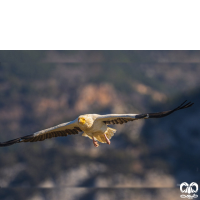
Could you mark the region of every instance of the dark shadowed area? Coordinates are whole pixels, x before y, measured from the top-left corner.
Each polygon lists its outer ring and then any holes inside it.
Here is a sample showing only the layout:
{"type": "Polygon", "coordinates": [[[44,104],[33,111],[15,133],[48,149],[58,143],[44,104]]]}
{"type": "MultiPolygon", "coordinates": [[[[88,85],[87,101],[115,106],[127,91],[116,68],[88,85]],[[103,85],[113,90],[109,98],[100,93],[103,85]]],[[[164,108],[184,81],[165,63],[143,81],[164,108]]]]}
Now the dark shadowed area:
{"type": "Polygon", "coordinates": [[[178,185],[184,182],[190,183],[195,182],[200,184],[200,125],[199,121],[200,115],[199,105],[200,99],[200,51],[0,51],[0,142],[2,142],[33,133],[74,119],[82,114],[92,113],[103,114],[160,112],[178,107],[185,99],[195,103],[192,107],[177,112],[164,118],[139,120],[122,125],[112,125],[117,131],[111,141],[111,145],[101,144],[97,149],[93,145],[92,140],[81,136],[81,134],[54,138],[34,143],[22,143],[0,148],[0,199],[11,200],[51,200],[64,199],[73,200],[77,199],[86,200],[112,200],[116,199],[153,200],[167,199],[174,200],[180,198],[181,193],[178,185]]]}

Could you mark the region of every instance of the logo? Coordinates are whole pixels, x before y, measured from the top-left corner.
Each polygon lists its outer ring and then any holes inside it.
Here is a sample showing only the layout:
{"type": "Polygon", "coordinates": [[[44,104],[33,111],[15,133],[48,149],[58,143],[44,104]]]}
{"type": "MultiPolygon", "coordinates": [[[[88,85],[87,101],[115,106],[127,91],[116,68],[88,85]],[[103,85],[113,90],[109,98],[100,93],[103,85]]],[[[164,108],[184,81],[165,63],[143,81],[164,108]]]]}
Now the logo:
{"type": "Polygon", "coordinates": [[[187,193],[185,194],[180,195],[181,198],[186,198],[191,199],[199,197],[197,196],[199,195],[194,194],[198,192],[198,184],[194,182],[193,181],[190,185],[186,182],[183,182],[180,186],[180,191],[183,193],[187,193]]]}

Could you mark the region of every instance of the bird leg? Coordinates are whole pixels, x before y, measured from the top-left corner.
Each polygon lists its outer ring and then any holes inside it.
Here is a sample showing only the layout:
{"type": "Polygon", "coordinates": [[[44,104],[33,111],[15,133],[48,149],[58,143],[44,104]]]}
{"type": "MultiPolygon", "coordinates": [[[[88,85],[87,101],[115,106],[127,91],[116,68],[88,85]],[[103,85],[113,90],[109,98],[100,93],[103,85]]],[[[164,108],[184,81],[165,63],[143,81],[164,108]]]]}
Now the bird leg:
{"type": "Polygon", "coordinates": [[[111,142],[110,141],[107,137],[105,133],[104,135],[106,140],[106,143],[110,145],[111,142]]]}
{"type": "Polygon", "coordinates": [[[99,146],[98,142],[94,140],[94,136],[93,138],[93,143],[95,147],[98,147],[99,146]]]}

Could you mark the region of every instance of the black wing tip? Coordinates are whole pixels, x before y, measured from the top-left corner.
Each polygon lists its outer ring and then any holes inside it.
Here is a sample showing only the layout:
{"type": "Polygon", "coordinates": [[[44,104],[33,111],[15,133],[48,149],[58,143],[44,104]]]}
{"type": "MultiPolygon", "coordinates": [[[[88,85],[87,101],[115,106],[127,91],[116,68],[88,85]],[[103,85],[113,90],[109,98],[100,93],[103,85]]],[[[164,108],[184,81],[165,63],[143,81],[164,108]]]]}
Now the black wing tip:
{"type": "Polygon", "coordinates": [[[148,117],[148,114],[139,114],[135,116],[135,119],[142,119],[148,117]]]}
{"type": "Polygon", "coordinates": [[[3,147],[12,145],[16,143],[19,143],[21,138],[16,138],[18,139],[11,140],[6,142],[0,143],[0,147],[3,147]]]}
{"type": "Polygon", "coordinates": [[[177,110],[186,108],[190,107],[195,103],[189,102],[188,103],[186,99],[178,108],[177,106],[177,110]],[[187,102],[187,103],[186,104],[186,102],[187,102]]]}
{"type": "Polygon", "coordinates": [[[12,145],[17,143],[26,142],[27,139],[30,139],[34,137],[32,133],[31,135],[24,136],[22,137],[7,141],[7,142],[0,143],[0,147],[3,147],[12,145]]]}
{"type": "Polygon", "coordinates": [[[162,112],[156,113],[149,113],[149,118],[159,118],[167,116],[170,114],[172,114],[172,113],[181,109],[184,109],[192,106],[194,103],[189,102],[188,103],[186,99],[184,102],[174,109],[172,110],[162,112]]]}

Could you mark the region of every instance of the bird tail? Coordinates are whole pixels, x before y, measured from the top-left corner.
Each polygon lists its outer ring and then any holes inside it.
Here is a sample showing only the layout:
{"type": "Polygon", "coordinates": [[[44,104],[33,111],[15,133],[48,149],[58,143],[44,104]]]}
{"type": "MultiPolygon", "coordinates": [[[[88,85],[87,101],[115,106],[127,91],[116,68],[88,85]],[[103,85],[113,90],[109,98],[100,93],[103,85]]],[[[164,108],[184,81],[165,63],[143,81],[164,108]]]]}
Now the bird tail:
{"type": "MultiPolygon", "coordinates": [[[[117,130],[109,127],[108,126],[106,133],[105,133],[108,139],[109,139],[113,138],[111,137],[114,136],[114,134],[116,131],[117,130]]],[[[97,135],[99,136],[95,136],[95,137],[98,141],[102,143],[106,143],[107,142],[104,135],[97,135]]]]}
{"type": "Polygon", "coordinates": [[[111,137],[114,136],[115,131],[116,133],[116,129],[115,129],[108,127],[106,134],[106,135],[108,138],[109,139],[113,138],[111,137]]]}

